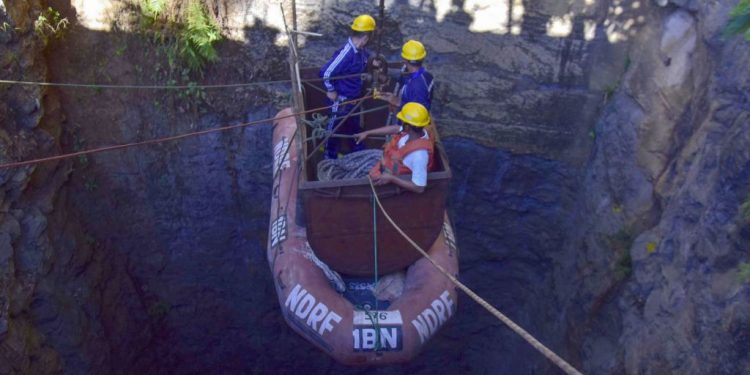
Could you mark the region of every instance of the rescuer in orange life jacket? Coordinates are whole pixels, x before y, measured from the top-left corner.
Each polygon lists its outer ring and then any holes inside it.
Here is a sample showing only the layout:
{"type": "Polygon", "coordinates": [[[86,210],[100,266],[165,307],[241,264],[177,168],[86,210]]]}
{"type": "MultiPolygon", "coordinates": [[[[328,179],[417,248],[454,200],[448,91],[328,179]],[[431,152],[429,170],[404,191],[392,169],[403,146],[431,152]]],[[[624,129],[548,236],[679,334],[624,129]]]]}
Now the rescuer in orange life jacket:
{"type": "Polygon", "coordinates": [[[392,125],[366,131],[354,135],[356,142],[360,143],[370,135],[383,135],[396,134],[386,146],[381,160],[371,169],[369,174],[375,185],[395,184],[405,189],[418,193],[423,192],[427,184],[427,173],[433,167],[434,140],[430,138],[429,133],[426,128],[431,122],[429,112],[422,104],[415,102],[405,103],[396,117],[403,122],[404,126],[392,125]],[[396,175],[403,175],[411,173],[411,180],[400,179],[396,175]]]}

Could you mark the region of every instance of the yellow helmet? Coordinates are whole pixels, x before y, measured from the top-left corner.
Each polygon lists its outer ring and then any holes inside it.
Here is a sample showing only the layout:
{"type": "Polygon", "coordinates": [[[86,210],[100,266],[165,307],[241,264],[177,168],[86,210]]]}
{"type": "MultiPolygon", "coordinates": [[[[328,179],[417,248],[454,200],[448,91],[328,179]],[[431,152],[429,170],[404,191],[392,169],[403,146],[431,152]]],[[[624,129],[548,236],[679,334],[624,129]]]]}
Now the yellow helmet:
{"type": "Polygon", "coordinates": [[[408,40],[402,47],[402,51],[401,55],[405,60],[410,61],[419,61],[423,60],[426,56],[427,52],[424,46],[421,42],[414,40],[408,40]]]}
{"type": "Polygon", "coordinates": [[[428,126],[431,122],[429,111],[422,104],[415,102],[410,102],[403,105],[401,111],[397,114],[397,118],[407,124],[422,128],[428,126]]]}
{"type": "Polygon", "coordinates": [[[376,23],[375,19],[371,16],[366,14],[362,14],[355,18],[351,26],[352,30],[360,32],[369,32],[374,31],[376,27],[376,23]]]}

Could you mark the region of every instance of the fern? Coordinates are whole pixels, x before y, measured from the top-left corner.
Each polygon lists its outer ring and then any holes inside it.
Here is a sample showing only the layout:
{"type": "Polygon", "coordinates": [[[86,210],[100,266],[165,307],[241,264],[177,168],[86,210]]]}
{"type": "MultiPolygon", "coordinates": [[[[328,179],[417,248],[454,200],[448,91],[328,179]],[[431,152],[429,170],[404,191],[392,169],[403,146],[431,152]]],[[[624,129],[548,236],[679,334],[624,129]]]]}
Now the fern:
{"type": "Polygon", "coordinates": [[[206,64],[220,60],[214,44],[222,39],[219,27],[209,15],[201,0],[140,0],[140,6],[143,17],[143,26],[152,32],[154,41],[165,44],[171,68],[176,68],[176,60],[181,61],[192,72],[197,72],[201,74],[206,64]],[[187,2],[187,6],[180,6],[187,2]]]}
{"type": "Polygon", "coordinates": [[[180,53],[192,71],[201,71],[206,63],[216,62],[219,58],[216,50],[213,44],[222,39],[218,26],[208,16],[203,5],[198,1],[194,0],[189,3],[187,13],[186,22],[180,36],[180,53]]]}
{"type": "Polygon", "coordinates": [[[165,9],[167,4],[167,0],[140,0],[140,4],[143,15],[147,17],[152,19],[156,19],[162,15],[165,9]]]}
{"type": "Polygon", "coordinates": [[[734,8],[730,14],[730,20],[724,31],[724,36],[727,37],[733,36],[739,34],[743,34],[745,40],[750,41],[750,0],[743,0],[734,8]]]}

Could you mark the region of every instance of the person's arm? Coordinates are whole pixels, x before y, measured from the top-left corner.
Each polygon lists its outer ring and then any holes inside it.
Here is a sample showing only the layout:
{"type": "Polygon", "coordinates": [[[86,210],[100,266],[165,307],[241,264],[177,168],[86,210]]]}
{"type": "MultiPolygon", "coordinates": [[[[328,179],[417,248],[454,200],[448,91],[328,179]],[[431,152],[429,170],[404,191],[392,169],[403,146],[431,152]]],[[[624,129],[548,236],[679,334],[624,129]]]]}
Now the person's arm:
{"type": "Polygon", "coordinates": [[[373,185],[383,185],[391,183],[395,184],[407,190],[417,193],[422,193],[426,187],[422,186],[415,185],[411,180],[405,180],[393,175],[389,173],[384,173],[379,176],[373,179],[373,185]]]}
{"type": "Polygon", "coordinates": [[[357,144],[365,140],[368,136],[389,135],[398,133],[400,131],[401,127],[397,125],[389,125],[378,128],[369,130],[360,133],[354,134],[355,140],[357,144]]]}
{"type": "Polygon", "coordinates": [[[334,102],[338,95],[333,81],[329,78],[339,76],[342,68],[346,64],[347,54],[351,47],[348,44],[343,48],[323,67],[321,77],[327,92],[326,95],[334,102]]]}
{"type": "Polygon", "coordinates": [[[399,107],[401,104],[401,97],[392,93],[388,92],[382,92],[384,93],[380,93],[377,99],[380,99],[385,101],[391,105],[395,107],[399,107]]]}

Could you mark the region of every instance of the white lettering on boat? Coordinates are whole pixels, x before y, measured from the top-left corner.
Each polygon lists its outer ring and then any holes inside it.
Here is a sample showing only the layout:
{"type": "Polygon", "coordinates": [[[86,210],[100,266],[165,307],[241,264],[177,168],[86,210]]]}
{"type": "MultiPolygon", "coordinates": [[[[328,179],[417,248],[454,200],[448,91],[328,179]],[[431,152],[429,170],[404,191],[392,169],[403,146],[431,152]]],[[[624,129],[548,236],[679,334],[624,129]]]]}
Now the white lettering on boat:
{"type": "Polygon", "coordinates": [[[290,165],[289,154],[288,150],[289,146],[289,142],[286,137],[282,137],[282,139],[275,145],[274,150],[274,167],[273,171],[274,175],[278,173],[281,170],[287,169],[290,165]]]}
{"type": "Polygon", "coordinates": [[[455,236],[451,226],[447,220],[443,223],[443,231],[445,243],[448,247],[450,256],[453,256],[454,253],[457,252],[457,248],[455,236]]]}
{"type": "Polygon", "coordinates": [[[341,316],[337,314],[321,302],[318,302],[315,297],[299,284],[297,284],[288,295],[285,303],[285,307],[308,326],[322,335],[327,331],[332,331],[334,327],[333,324],[341,321],[341,316]]]}
{"type": "Polygon", "coordinates": [[[401,316],[400,311],[355,311],[353,317],[353,343],[354,351],[358,352],[363,351],[398,351],[402,350],[403,334],[403,322],[401,316]]]}
{"type": "Polygon", "coordinates": [[[274,247],[287,239],[287,218],[285,214],[283,214],[272,222],[270,230],[271,232],[271,247],[274,247]]]}
{"type": "Polygon", "coordinates": [[[412,320],[412,324],[419,334],[421,343],[425,343],[431,336],[435,334],[440,327],[451,317],[454,312],[454,303],[451,299],[448,291],[444,291],[439,298],[435,299],[431,304],[418,315],[415,320],[412,320]]]}

